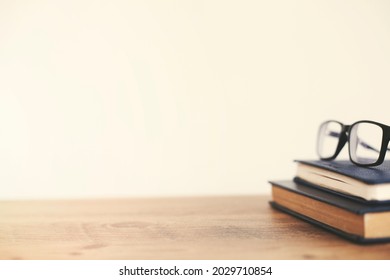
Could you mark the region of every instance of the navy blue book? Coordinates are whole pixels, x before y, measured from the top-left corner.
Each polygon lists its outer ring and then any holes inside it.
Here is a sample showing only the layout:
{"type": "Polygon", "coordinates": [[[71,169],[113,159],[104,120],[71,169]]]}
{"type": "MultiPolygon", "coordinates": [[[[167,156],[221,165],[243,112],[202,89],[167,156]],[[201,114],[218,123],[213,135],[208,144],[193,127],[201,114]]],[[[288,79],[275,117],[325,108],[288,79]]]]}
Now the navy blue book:
{"type": "Polygon", "coordinates": [[[297,164],[297,168],[296,181],[305,184],[305,183],[339,193],[343,195],[359,198],[372,203],[390,200],[390,161],[385,161],[382,165],[375,167],[358,167],[348,160],[325,161],[319,160],[296,160],[297,164]]]}
{"type": "Polygon", "coordinates": [[[272,185],[272,193],[273,201],[269,203],[275,208],[326,229],[343,237],[358,243],[369,243],[386,242],[390,241],[390,202],[383,202],[372,205],[330,192],[321,189],[299,184],[290,180],[284,181],[276,181],[270,182],[272,185]]]}

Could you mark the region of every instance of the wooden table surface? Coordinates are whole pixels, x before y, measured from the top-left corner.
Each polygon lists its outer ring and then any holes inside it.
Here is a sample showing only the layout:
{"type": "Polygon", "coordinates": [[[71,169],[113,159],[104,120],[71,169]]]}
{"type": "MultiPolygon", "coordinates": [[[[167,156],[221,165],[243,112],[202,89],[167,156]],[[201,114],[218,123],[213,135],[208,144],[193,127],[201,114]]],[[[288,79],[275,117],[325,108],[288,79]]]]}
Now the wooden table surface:
{"type": "Polygon", "coordinates": [[[244,196],[240,197],[214,197],[87,200],[51,201],[0,201],[0,259],[6,259],[390,259],[390,244],[372,245],[356,245],[314,226],[270,208],[267,196],[244,196]]]}

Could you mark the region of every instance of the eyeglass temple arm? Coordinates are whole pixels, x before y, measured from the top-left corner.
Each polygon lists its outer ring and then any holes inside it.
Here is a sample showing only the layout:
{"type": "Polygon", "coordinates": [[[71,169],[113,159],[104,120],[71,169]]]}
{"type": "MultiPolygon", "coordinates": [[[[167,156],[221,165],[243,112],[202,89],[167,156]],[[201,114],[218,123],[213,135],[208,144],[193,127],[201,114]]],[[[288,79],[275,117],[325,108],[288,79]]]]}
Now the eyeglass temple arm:
{"type": "MultiPolygon", "coordinates": [[[[375,151],[378,153],[380,153],[380,151],[375,148],[364,142],[359,139],[358,138],[358,143],[365,148],[368,149],[375,151]]],[[[329,136],[336,137],[340,137],[340,133],[334,131],[330,131],[329,134],[329,136]]],[[[390,148],[387,148],[388,151],[390,151],[390,148]]]]}
{"type": "MultiPolygon", "coordinates": [[[[369,149],[373,150],[379,153],[380,153],[380,151],[372,147],[366,143],[360,140],[358,140],[361,145],[366,148],[369,149]]],[[[390,151],[390,148],[385,148],[389,151],[390,151]]]]}

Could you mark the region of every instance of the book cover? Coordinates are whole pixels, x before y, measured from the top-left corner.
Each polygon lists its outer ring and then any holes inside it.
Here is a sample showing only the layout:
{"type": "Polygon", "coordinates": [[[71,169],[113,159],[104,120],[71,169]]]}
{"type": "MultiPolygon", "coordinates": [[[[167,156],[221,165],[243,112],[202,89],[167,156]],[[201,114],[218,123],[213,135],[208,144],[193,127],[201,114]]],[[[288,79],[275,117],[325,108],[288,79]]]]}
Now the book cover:
{"type": "Polygon", "coordinates": [[[332,161],[316,160],[295,160],[296,162],[312,166],[343,175],[360,181],[366,184],[372,185],[377,184],[390,183],[390,160],[386,160],[383,164],[375,167],[360,167],[354,164],[349,160],[336,160],[332,161]]]}

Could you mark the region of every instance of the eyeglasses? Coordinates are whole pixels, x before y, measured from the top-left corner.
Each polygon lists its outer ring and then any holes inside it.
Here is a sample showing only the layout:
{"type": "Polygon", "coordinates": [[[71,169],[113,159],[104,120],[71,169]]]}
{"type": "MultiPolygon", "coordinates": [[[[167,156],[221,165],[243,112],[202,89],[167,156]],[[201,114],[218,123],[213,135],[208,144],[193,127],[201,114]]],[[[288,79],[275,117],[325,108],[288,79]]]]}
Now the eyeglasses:
{"type": "Polygon", "coordinates": [[[355,164],[359,166],[373,166],[380,165],[384,160],[386,152],[389,150],[388,146],[390,138],[390,126],[375,122],[366,120],[356,122],[351,125],[345,125],[337,121],[331,120],[321,124],[318,132],[317,147],[317,153],[322,160],[332,160],[337,157],[346,143],[348,141],[348,147],[350,160],[355,164]]]}

